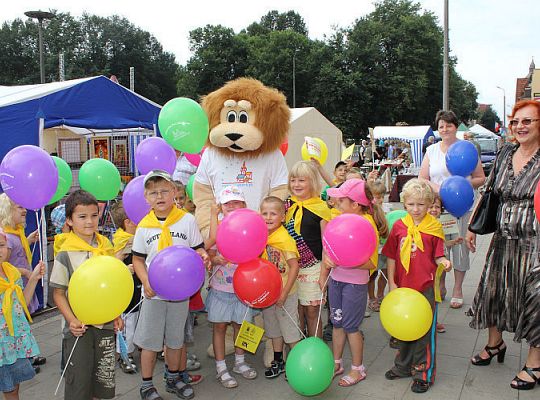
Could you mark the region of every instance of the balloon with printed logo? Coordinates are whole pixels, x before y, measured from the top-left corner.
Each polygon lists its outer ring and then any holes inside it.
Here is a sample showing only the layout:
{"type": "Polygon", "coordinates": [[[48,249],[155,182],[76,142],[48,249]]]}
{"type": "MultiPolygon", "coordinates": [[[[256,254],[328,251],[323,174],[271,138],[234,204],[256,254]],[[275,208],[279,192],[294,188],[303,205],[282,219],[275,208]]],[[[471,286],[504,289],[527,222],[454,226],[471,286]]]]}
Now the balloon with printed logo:
{"type": "Polygon", "coordinates": [[[159,137],[149,137],[140,142],[136,149],[135,156],[135,161],[137,168],[142,175],[146,174],[153,170],[159,169],[165,171],[170,174],[174,173],[177,159],[174,149],[163,139],[159,137]]]}
{"type": "Polygon", "coordinates": [[[186,193],[189,198],[189,199],[193,201],[193,188],[195,177],[195,175],[191,175],[186,186],[186,193]]]}
{"type": "Polygon", "coordinates": [[[286,369],[287,380],[290,386],[299,394],[303,396],[314,396],[323,392],[330,386],[334,375],[334,358],[332,352],[326,343],[318,337],[310,337],[297,343],[287,356],[286,369]]]}
{"type": "Polygon", "coordinates": [[[535,193],[534,196],[534,207],[537,219],[540,221],[540,181],[539,181],[536,187],[535,193]]]}
{"type": "Polygon", "coordinates": [[[58,170],[55,163],[50,155],[42,149],[38,147],[30,145],[23,145],[12,149],[5,155],[0,165],[0,183],[5,194],[14,202],[24,208],[35,210],[39,209],[47,205],[54,195],[58,186],[58,170]]]}
{"type": "Polygon", "coordinates": [[[312,158],[316,159],[321,165],[324,165],[327,159],[328,155],[328,150],[327,146],[324,141],[318,138],[306,137],[303,144],[301,148],[301,155],[303,160],[308,161],[312,158]]]}
{"type": "Polygon", "coordinates": [[[217,229],[216,242],[219,253],[226,259],[237,264],[247,262],[256,259],[265,249],[268,237],[268,232],[266,224],[262,217],[255,211],[246,208],[242,208],[234,211],[224,217],[217,229]]]}
{"type": "Polygon", "coordinates": [[[282,278],[275,264],[260,258],[255,259],[244,263],[240,263],[236,269],[233,276],[233,286],[236,296],[243,302],[251,307],[258,308],[265,308],[274,304],[280,298],[282,287],[282,278]]]}
{"type": "Polygon", "coordinates": [[[472,142],[464,140],[459,140],[449,147],[445,157],[447,168],[452,175],[458,175],[464,177],[469,176],[475,169],[479,160],[479,155],[476,148],[472,142]]]}
{"type": "Polygon", "coordinates": [[[183,152],[193,154],[199,153],[203,147],[207,139],[209,130],[209,125],[207,115],[198,103],[191,99],[187,98],[174,98],[166,103],[160,111],[158,119],[158,125],[162,136],[166,142],[176,149],[183,152]]]}
{"type": "Polygon", "coordinates": [[[58,183],[57,190],[48,204],[53,204],[65,196],[71,187],[72,183],[72,172],[68,164],[61,158],[55,156],[51,156],[57,168],[58,172],[58,183]]]}
{"type": "Polygon", "coordinates": [[[204,264],[200,255],[194,250],[188,247],[180,245],[173,245],[159,251],[150,263],[148,270],[148,276],[150,285],[154,291],[160,298],[171,301],[181,301],[187,299],[197,292],[202,286],[204,282],[205,274],[204,264]]]}
{"type": "Polygon", "coordinates": [[[81,189],[85,190],[95,196],[97,200],[105,201],[114,199],[119,193],[121,185],[121,181],[119,172],[115,165],[109,161],[101,158],[95,158],[86,161],[81,167],[79,171],[79,181],[81,189]]]}
{"type": "Polygon", "coordinates": [[[338,216],[331,220],[326,226],[323,233],[323,247],[327,255],[336,265],[344,267],[353,267],[365,264],[372,255],[377,247],[377,237],[374,228],[368,220],[360,215],[347,213],[338,216]]]}
{"type": "Polygon", "coordinates": [[[440,186],[439,192],[444,208],[450,212],[454,217],[459,218],[469,211],[474,201],[474,191],[470,182],[464,177],[456,175],[446,178],[440,186]]]}
{"type": "Polygon", "coordinates": [[[419,292],[410,288],[398,288],[389,292],[384,298],[381,304],[380,311],[381,324],[390,335],[402,341],[413,341],[418,339],[425,335],[431,327],[433,320],[433,314],[431,306],[427,299],[419,292]]]}
{"type": "Polygon", "coordinates": [[[123,313],[130,302],[133,295],[134,287],[132,276],[125,264],[117,258],[109,256],[94,256],[82,263],[73,273],[69,281],[68,290],[68,298],[70,306],[78,320],[87,325],[99,325],[112,321],[123,313]]]}
{"type": "Polygon", "coordinates": [[[151,208],[147,202],[144,195],[144,175],[140,175],[129,182],[122,193],[122,203],[127,216],[130,220],[136,224],[138,224],[146,214],[148,214],[151,208]]]}

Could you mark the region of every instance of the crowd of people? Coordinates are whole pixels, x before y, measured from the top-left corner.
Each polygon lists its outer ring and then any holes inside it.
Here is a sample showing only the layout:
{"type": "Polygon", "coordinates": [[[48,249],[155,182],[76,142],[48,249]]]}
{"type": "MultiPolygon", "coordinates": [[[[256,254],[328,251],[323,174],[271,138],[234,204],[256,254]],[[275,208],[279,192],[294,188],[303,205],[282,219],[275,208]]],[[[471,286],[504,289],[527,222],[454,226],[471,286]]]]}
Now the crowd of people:
{"type": "MultiPolygon", "coordinates": [[[[360,329],[363,319],[379,309],[386,289],[411,288],[421,293],[431,305],[434,317],[428,333],[413,341],[390,340],[398,350],[394,364],[385,373],[386,379],[412,378],[411,391],[419,393],[427,392],[436,380],[436,335],[446,329],[437,321],[437,300],[443,300],[446,293],[445,279],[436,284],[436,269],[455,272],[450,308],[463,307],[463,282],[470,265],[468,251],[475,251],[475,235],[467,230],[470,212],[458,219],[459,233],[451,237],[445,234],[438,219],[444,207],[438,194],[441,183],[449,176],[444,155],[457,138],[458,119],[450,110],[437,113],[436,122],[442,141],[428,147],[418,178],[408,181],[401,192],[405,216],[390,225],[385,215],[391,208],[384,201],[386,190],[374,171],[364,178],[360,170],[343,162],[338,163],[331,178],[315,160],[297,162],[288,173],[289,198],[265,197],[258,209],[268,228],[268,240],[263,257],[278,267],[282,280],[282,294],[274,305],[262,311],[264,327],[273,349],[273,359],[263,376],[271,380],[285,373],[284,347],[292,348],[306,336],[324,336],[320,310],[328,302],[328,324],[324,331],[329,335],[335,363],[334,374],[339,386],[348,387],[363,381],[367,375],[363,359],[364,337],[360,329]],[[340,214],[355,214],[366,218],[380,244],[365,263],[349,269],[336,264],[324,249],[322,237],[327,223],[340,214]],[[351,366],[345,366],[342,355],[347,342],[352,356],[351,366]],[[329,184],[322,199],[321,175],[329,184]]],[[[217,195],[218,201],[211,210],[209,237],[203,237],[187,204],[184,186],[164,171],[153,170],[144,177],[144,195],[152,210],[138,225],[129,220],[120,202],[111,211],[118,230],[111,241],[98,233],[99,206],[94,196],[82,190],[74,191],[54,213],[58,234],[55,239],[55,258],[50,277],[54,300],[65,320],[62,345],[64,361],[71,355],[65,378],[65,399],[113,398],[115,394],[116,332],[125,332],[129,354],[140,348],[140,366],[133,357],[122,365],[125,372],[141,372],[140,395],[143,400],[162,399],[153,379],[157,356],[165,359],[164,389],[182,399],[194,398],[194,387],[203,377],[187,373],[197,359],[186,352],[186,343],[197,339],[193,332],[193,311],[205,308],[199,293],[188,301],[168,301],[157,296],[148,278],[148,266],[159,251],[173,245],[185,245],[198,253],[208,270],[209,290],[205,306],[212,331],[217,381],[226,389],[238,387],[237,377],[250,380],[259,376],[241,348],[234,348],[234,366],[230,371],[225,360],[227,326],[232,325],[235,337],[243,321],[253,321],[255,312],[236,297],[232,279],[237,265],[221,256],[216,246],[216,232],[221,219],[246,205],[245,195],[238,186],[227,186],[217,195]],[[110,255],[121,259],[132,272],[135,289],[128,315],[98,326],[83,325],[70,308],[67,291],[72,273],[92,255],[110,255]]],[[[494,357],[503,363],[506,349],[501,332],[514,332],[516,341],[526,340],[530,347],[525,365],[510,384],[515,389],[533,389],[540,380],[540,251],[538,237],[539,223],[534,210],[534,193],[540,177],[540,102],[519,102],[512,111],[510,126],[515,142],[502,146],[487,181],[500,200],[497,229],[493,236],[480,282],[470,311],[472,329],[489,329],[488,344],[470,362],[476,366],[487,366],[494,357]]],[[[39,350],[28,321],[35,306],[34,288],[46,270],[42,262],[32,269],[29,244],[37,239],[37,233],[25,237],[24,228],[26,212],[4,195],[0,195],[0,262],[0,296],[3,302],[0,317],[0,388],[6,399],[18,399],[19,383],[33,378],[40,363],[39,350]]],[[[482,188],[486,180],[480,161],[469,179],[474,188],[482,188]]],[[[380,155],[389,158],[399,153],[394,142],[383,143],[380,155]]]]}

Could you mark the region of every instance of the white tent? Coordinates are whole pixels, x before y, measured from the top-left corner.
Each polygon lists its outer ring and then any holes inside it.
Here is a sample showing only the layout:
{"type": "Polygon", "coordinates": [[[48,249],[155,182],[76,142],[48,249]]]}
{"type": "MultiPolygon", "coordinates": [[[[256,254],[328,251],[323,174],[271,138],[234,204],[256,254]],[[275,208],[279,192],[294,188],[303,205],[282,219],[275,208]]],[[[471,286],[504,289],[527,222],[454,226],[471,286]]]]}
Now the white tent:
{"type": "Polygon", "coordinates": [[[498,139],[500,137],[494,133],[493,132],[478,124],[476,124],[469,128],[469,131],[473,133],[477,136],[489,137],[494,139],[498,139]]]}
{"type": "Polygon", "coordinates": [[[301,146],[303,145],[305,136],[320,138],[328,147],[328,156],[325,168],[333,170],[334,165],[341,159],[342,147],[342,131],[338,128],[314,107],[309,107],[305,108],[295,108],[291,109],[291,117],[288,138],[288,151],[285,157],[289,170],[296,162],[301,160],[301,146]]]}
{"type": "Polygon", "coordinates": [[[379,126],[374,128],[374,137],[376,140],[383,139],[389,139],[405,141],[410,144],[411,148],[413,162],[418,167],[420,166],[423,158],[422,147],[429,136],[434,136],[431,126],[427,125],[425,126],[379,126]]]}

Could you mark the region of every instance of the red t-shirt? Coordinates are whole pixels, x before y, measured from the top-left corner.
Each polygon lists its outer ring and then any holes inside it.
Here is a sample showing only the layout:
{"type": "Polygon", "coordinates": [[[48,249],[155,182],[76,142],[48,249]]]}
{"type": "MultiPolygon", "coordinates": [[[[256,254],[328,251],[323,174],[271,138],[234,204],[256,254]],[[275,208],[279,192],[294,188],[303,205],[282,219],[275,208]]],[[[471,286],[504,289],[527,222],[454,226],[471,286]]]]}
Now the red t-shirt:
{"type": "Polygon", "coordinates": [[[394,225],[382,250],[382,254],[389,258],[394,259],[396,264],[395,277],[395,282],[398,287],[405,287],[414,289],[421,292],[434,284],[435,275],[437,267],[435,259],[444,256],[444,240],[432,235],[421,233],[424,248],[423,252],[418,249],[415,243],[412,245],[409,269],[408,274],[402,264],[400,258],[400,251],[407,234],[407,228],[402,220],[398,220],[394,225]]]}

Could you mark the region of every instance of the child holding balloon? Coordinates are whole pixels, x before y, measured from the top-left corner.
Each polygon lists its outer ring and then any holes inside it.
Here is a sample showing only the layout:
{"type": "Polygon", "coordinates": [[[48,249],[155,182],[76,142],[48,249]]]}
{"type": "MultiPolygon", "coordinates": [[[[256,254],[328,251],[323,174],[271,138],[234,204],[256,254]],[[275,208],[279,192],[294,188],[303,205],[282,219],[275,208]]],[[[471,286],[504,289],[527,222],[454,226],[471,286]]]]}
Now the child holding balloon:
{"type": "MultiPolygon", "coordinates": [[[[366,372],[363,362],[363,337],[359,330],[367,305],[367,295],[370,270],[377,268],[378,260],[378,250],[376,244],[373,252],[369,257],[368,261],[355,267],[344,267],[336,265],[325,252],[324,257],[325,268],[321,270],[319,282],[322,289],[328,280],[328,294],[330,311],[333,327],[333,349],[335,364],[335,376],[344,373],[342,356],[346,340],[348,340],[352,356],[352,362],[351,371],[339,380],[339,386],[346,387],[354,385],[366,378],[366,372]]],[[[364,181],[359,179],[351,179],[344,182],[340,187],[328,189],[328,194],[335,199],[337,207],[343,214],[357,214],[368,220],[375,233],[377,244],[379,239],[379,232],[386,237],[388,228],[384,214],[378,205],[374,202],[373,195],[364,181]]]]}
{"type": "Polygon", "coordinates": [[[299,260],[300,270],[297,280],[298,284],[299,314],[300,328],[304,331],[307,323],[307,332],[309,336],[322,336],[322,327],[318,318],[322,301],[322,292],[318,283],[320,274],[322,255],[322,233],[326,224],[331,218],[331,212],[325,202],[320,199],[321,187],[317,170],[310,161],[298,161],[291,169],[289,173],[288,188],[291,195],[285,202],[286,211],[285,227],[296,243],[300,256],[299,260]]]}
{"type": "MultiPolygon", "coordinates": [[[[212,273],[209,283],[210,287],[206,301],[206,305],[208,313],[207,320],[213,324],[213,346],[216,363],[217,380],[226,388],[233,388],[239,386],[236,380],[228,371],[225,360],[225,338],[228,325],[232,323],[235,341],[241,325],[244,319],[251,322],[253,318],[253,311],[236,296],[233,286],[233,276],[237,266],[223,258],[213,246],[209,251],[213,266],[212,273]]],[[[218,223],[219,210],[226,217],[235,210],[247,207],[244,195],[237,186],[227,186],[218,195],[219,205],[211,209],[210,236],[210,242],[214,242],[218,223]]],[[[256,370],[246,363],[244,350],[235,346],[235,365],[232,372],[242,375],[246,379],[254,379],[258,376],[256,370]]]]}
{"type": "MultiPolygon", "coordinates": [[[[74,314],[67,297],[67,290],[74,271],[90,257],[100,255],[114,256],[112,245],[107,238],[97,233],[99,214],[98,202],[94,196],[83,190],[78,190],[68,196],[65,207],[66,221],[71,229],[56,255],[50,279],[50,285],[53,289],[53,298],[59,310],[64,317],[66,322],[63,330],[64,342],[64,356],[73,353],[65,371],[66,377],[64,395],[66,399],[113,398],[115,394],[115,341],[114,330],[123,329],[123,320],[119,317],[103,325],[85,325],[74,314]]],[[[99,320],[100,310],[94,309],[95,315],[99,320]]],[[[92,294],[88,294],[88,300],[90,303],[92,294]]]]}
{"type": "Polygon", "coordinates": [[[392,230],[382,252],[387,258],[388,282],[391,291],[397,288],[409,288],[419,291],[429,302],[433,311],[433,317],[430,328],[427,333],[421,332],[417,340],[409,341],[399,341],[399,351],[396,357],[394,367],[385,373],[385,377],[390,380],[413,376],[411,390],[416,393],[425,393],[434,382],[435,374],[435,342],[437,314],[436,295],[434,285],[437,268],[440,263],[446,272],[452,268],[451,262],[445,257],[444,246],[444,234],[440,222],[427,211],[432,204],[434,197],[431,187],[424,180],[412,179],[403,187],[402,196],[407,215],[394,223],[392,230]]]}
{"type": "Polygon", "coordinates": [[[0,390],[4,395],[5,399],[19,399],[18,390],[21,382],[31,379],[36,375],[28,357],[38,356],[39,348],[28,323],[31,319],[26,305],[31,299],[38,281],[42,278],[45,272],[45,265],[41,261],[30,274],[27,283],[24,288],[19,270],[8,262],[8,246],[7,235],[0,228],[0,303],[1,307],[0,316],[0,368],[0,390]]]}

